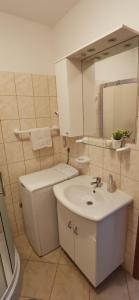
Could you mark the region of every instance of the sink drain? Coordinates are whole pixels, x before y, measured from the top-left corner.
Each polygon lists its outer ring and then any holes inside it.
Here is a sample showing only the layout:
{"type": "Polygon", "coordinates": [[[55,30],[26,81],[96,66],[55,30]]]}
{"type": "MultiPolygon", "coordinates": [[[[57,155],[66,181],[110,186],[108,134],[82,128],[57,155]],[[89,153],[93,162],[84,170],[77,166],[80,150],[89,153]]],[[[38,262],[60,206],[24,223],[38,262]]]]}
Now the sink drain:
{"type": "Polygon", "coordinates": [[[93,202],[91,201],[87,201],[86,204],[89,205],[93,205],[93,202]]]}

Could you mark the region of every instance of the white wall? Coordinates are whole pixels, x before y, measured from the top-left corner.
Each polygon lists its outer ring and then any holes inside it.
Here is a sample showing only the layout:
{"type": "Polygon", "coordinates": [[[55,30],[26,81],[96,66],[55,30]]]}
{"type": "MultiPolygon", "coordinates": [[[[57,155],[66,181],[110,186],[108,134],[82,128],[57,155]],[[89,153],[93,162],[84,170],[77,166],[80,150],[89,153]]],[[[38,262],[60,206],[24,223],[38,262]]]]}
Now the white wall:
{"type": "Polygon", "coordinates": [[[20,18],[6,14],[0,12],[0,71],[8,71],[36,73],[44,73],[53,74],[53,54],[52,31],[49,27],[45,26],[20,18]]]}
{"type": "Polygon", "coordinates": [[[90,42],[95,39],[110,32],[123,24],[125,24],[135,29],[139,30],[139,1],[137,0],[88,0],[82,0],[75,6],[56,24],[54,32],[55,36],[56,49],[55,58],[58,59],[64,56],[68,53],[73,51],[81,47],[85,44],[90,42]]]}

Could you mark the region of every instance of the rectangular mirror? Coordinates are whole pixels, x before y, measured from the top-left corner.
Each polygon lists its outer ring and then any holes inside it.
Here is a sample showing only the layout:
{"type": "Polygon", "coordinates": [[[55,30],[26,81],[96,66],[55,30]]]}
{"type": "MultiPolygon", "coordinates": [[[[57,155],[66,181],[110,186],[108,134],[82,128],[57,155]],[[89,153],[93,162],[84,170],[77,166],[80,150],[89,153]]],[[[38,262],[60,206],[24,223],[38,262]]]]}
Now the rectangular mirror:
{"type": "Polygon", "coordinates": [[[112,47],[94,57],[95,56],[90,57],[82,61],[83,85],[84,128],[84,136],[94,137],[107,139],[111,138],[113,132],[119,129],[126,129],[132,132],[130,141],[135,142],[136,138],[137,109],[138,109],[137,93],[138,87],[137,81],[138,71],[138,37],[117,45],[117,51],[112,47]]]}

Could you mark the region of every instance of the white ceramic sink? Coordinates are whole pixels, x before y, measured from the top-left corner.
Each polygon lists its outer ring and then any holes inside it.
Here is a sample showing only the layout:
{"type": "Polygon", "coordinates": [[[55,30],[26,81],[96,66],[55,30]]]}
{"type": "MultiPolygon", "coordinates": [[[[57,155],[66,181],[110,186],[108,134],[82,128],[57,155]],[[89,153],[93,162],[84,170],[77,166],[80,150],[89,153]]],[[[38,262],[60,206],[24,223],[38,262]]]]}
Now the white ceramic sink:
{"type": "Polygon", "coordinates": [[[94,221],[99,221],[118,210],[132,202],[132,197],[129,195],[117,189],[114,193],[107,192],[107,186],[103,183],[102,187],[96,188],[96,193],[92,193],[94,188],[90,183],[92,180],[91,176],[83,175],[61,183],[54,186],[54,193],[58,201],[73,212],[81,216],[94,221]]]}
{"type": "Polygon", "coordinates": [[[94,194],[92,186],[81,185],[75,184],[77,185],[70,185],[64,189],[64,194],[68,201],[69,201],[77,206],[87,208],[85,207],[95,205],[97,204],[96,201],[103,201],[103,198],[101,194],[99,193],[94,194]]]}

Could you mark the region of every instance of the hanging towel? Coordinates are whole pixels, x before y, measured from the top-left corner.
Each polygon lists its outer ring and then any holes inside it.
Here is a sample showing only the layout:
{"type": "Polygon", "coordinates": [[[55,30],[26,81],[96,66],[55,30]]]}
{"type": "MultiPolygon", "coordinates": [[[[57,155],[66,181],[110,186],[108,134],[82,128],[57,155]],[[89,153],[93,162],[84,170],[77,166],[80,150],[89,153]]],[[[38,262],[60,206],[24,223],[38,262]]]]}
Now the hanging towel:
{"type": "Polygon", "coordinates": [[[44,127],[46,128],[36,128],[31,130],[31,138],[32,148],[33,150],[37,150],[47,147],[52,147],[52,144],[51,131],[49,127],[44,127]]]}

